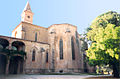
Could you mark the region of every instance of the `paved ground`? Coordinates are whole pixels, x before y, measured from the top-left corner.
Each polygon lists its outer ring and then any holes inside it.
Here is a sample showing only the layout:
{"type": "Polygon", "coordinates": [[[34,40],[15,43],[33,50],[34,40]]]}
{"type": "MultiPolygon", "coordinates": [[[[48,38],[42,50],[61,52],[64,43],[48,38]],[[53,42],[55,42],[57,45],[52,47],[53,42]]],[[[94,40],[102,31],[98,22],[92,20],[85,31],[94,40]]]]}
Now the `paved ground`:
{"type": "Polygon", "coordinates": [[[0,75],[0,79],[84,79],[90,77],[94,77],[91,75],[10,75],[6,76],[0,75]]]}

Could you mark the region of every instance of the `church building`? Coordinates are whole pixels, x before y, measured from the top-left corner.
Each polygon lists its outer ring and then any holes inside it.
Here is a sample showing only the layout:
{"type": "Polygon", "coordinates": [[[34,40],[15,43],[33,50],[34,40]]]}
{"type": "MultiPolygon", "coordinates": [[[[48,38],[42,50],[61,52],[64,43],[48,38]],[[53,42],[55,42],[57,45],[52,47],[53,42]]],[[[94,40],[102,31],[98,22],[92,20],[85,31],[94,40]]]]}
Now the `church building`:
{"type": "Polygon", "coordinates": [[[77,26],[76,26],[69,24],[56,24],[52,25],[47,28],[36,25],[33,24],[33,16],[34,14],[31,9],[29,2],[28,1],[21,15],[21,23],[18,25],[16,27],[12,32],[12,37],[4,36],[0,35],[0,74],[19,74],[23,73],[27,74],[46,73],[80,73],[85,72],[85,70],[86,68],[88,72],[93,72],[93,68],[89,66],[88,66],[87,62],[85,65],[85,59],[84,54],[81,50],[82,43],[80,40],[80,35],[77,31],[77,26]]]}

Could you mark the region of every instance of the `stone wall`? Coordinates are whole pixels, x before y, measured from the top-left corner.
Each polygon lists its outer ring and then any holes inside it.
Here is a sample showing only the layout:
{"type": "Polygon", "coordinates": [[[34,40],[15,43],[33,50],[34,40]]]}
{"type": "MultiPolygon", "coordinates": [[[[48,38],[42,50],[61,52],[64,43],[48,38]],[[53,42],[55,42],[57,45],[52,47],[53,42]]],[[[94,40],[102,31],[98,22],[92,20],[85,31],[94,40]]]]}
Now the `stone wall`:
{"type": "MultiPolygon", "coordinates": [[[[32,41],[30,42],[25,42],[26,45],[25,50],[27,53],[26,65],[25,68],[26,72],[30,73],[45,72],[78,72],[84,72],[84,67],[83,52],[81,52],[81,45],[80,36],[77,31],[77,27],[73,25],[69,24],[56,24],[49,26],[51,27],[46,28],[39,26],[24,22],[21,22],[22,29],[20,29],[17,27],[13,32],[13,36],[15,32],[16,31],[22,30],[21,31],[20,33],[22,37],[21,38],[28,41],[32,41]],[[63,59],[60,59],[60,40],[61,38],[63,41],[63,59]],[[75,53],[75,60],[72,59],[72,51],[71,42],[71,38],[73,38],[74,47],[75,53]],[[36,51],[36,60],[34,61],[32,61],[32,54],[34,48],[36,51]],[[46,52],[48,52],[48,62],[46,62],[46,52]],[[35,33],[37,33],[37,42],[35,39],[35,33]],[[46,51],[41,52],[41,48],[42,48],[46,51]],[[18,29],[20,30],[16,30],[17,29],[18,29]],[[42,44],[43,43],[45,44],[42,44]],[[48,71],[47,70],[48,68],[48,71]]],[[[92,70],[92,68],[87,68],[89,69],[92,70]]]]}
{"type": "Polygon", "coordinates": [[[22,24],[20,23],[12,32],[12,37],[18,38],[22,38],[22,30],[21,32],[22,28],[22,24]]]}
{"type": "MultiPolygon", "coordinates": [[[[27,42],[25,43],[26,45],[27,56],[25,69],[29,70],[30,68],[30,70],[33,69],[32,73],[34,70],[41,69],[49,69],[49,65],[46,61],[46,53],[47,51],[49,56],[49,45],[47,44],[43,44],[35,42],[27,42]],[[35,54],[35,61],[32,61],[32,53],[35,48],[36,53],[35,54]]],[[[48,56],[48,60],[51,60],[49,58],[48,56]]]]}
{"type": "Polygon", "coordinates": [[[48,33],[47,28],[42,27],[28,23],[23,22],[22,25],[22,30],[24,33],[24,39],[29,40],[35,41],[35,33],[37,33],[37,41],[40,42],[48,43],[48,33]]]}
{"type": "MultiPolygon", "coordinates": [[[[25,47],[25,49],[24,47],[26,54],[27,52],[25,59],[24,57],[23,73],[36,73],[38,69],[44,69],[48,70],[49,68],[49,63],[48,65],[49,61],[47,63],[46,60],[46,52],[47,52],[49,56],[50,50],[49,52],[50,46],[48,43],[38,42],[27,40],[26,40],[15,38],[3,36],[0,36],[0,39],[4,39],[8,41],[9,45],[9,49],[13,48],[12,47],[12,43],[15,42],[20,42],[24,43],[25,47]],[[35,61],[32,61],[32,56],[33,48],[36,52],[35,53],[35,61]]],[[[9,73],[9,69],[7,72],[2,70],[0,73],[6,73],[4,72],[9,73]]],[[[50,58],[48,55],[48,60],[50,60],[50,58]]],[[[3,66],[0,66],[1,69],[3,66]]],[[[18,56],[20,55],[16,55],[14,56],[18,56]]],[[[1,51],[0,54],[2,54],[1,51]]],[[[9,61],[8,65],[10,63],[9,61]]],[[[4,64],[7,65],[7,64],[8,63],[4,64]]],[[[3,62],[5,61],[0,61],[3,62]]]]}
{"type": "MultiPolygon", "coordinates": [[[[81,69],[83,68],[82,57],[82,55],[79,49],[79,47],[76,42],[77,38],[78,39],[76,35],[78,34],[76,34],[77,32],[77,27],[69,24],[57,24],[50,26],[48,29],[48,33],[49,37],[48,40],[50,41],[48,41],[51,46],[51,50],[50,48],[51,54],[51,69],[52,67],[55,68],[55,72],[59,72],[61,71],[65,72],[69,72],[71,68],[73,70],[81,69]],[[59,44],[61,38],[63,41],[63,58],[64,59],[60,60],[59,44]],[[72,53],[71,44],[71,40],[72,36],[74,38],[74,42],[75,56],[75,60],[72,60],[72,53]],[[54,48],[54,55],[53,55],[52,51],[54,48]],[[54,56],[54,60],[53,59],[54,56]],[[52,62],[54,61],[54,63],[52,62]],[[54,66],[52,65],[54,64],[54,66]]],[[[75,70],[74,72],[76,72],[75,70]]]]}
{"type": "Polygon", "coordinates": [[[26,23],[26,22],[22,22],[12,31],[12,37],[15,37],[15,38],[20,38],[25,40],[31,40],[31,41],[35,41],[35,35],[37,33],[37,41],[36,42],[44,42],[44,43],[48,43],[48,31],[47,31],[47,28],[41,27],[36,25],[33,25],[34,24],[26,23]],[[17,35],[15,36],[15,34],[17,35]],[[17,34],[16,33],[17,33],[17,34]]]}

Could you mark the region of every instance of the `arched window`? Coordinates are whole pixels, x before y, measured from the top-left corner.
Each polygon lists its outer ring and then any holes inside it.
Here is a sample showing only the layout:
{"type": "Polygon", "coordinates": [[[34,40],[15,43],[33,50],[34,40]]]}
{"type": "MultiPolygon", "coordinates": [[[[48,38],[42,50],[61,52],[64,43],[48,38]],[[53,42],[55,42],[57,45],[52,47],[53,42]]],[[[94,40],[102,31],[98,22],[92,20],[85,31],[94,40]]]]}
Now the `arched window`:
{"type": "Polygon", "coordinates": [[[76,42],[79,49],[79,40],[77,30],[75,33],[76,37],[76,42]]]}
{"type": "Polygon", "coordinates": [[[63,40],[61,38],[59,42],[59,47],[60,59],[63,59],[63,40]]]}
{"type": "Polygon", "coordinates": [[[75,60],[75,53],[74,44],[74,40],[72,36],[71,40],[71,44],[72,54],[72,59],[75,60]]]}
{"type": "Polygon", "coordinates": [[[37,31],[35,34],[35,41],[37,41],[37,31]]]}
{"type": "Polygon", "coordinates": [[[35,61],[35,50],[33,50],[32,55],[32,61],[35,61]]]}
{"type": "Polygon", "coordinates": [[[48,63],[48,52],[46,52],[46,63],[48,63]]]}
{"type": "Polygon", "coordinates": [[[17,30],[15,33],[15,38],[17,35],[17,30]]]}
{"type": "Polygon", "coordinates": [[[76,30],[75,34],[76,38],[78,38],[78,34],[76,30]]]}

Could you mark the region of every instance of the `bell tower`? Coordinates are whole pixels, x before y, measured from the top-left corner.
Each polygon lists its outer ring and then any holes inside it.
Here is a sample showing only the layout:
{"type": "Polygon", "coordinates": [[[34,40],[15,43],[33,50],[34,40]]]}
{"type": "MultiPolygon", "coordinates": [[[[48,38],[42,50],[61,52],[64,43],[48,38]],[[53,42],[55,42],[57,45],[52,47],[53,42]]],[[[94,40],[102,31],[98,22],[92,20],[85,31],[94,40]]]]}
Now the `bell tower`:
{"type": "Polygon", "coordinates": [[[34,13],[33,15],[29,2],[28,1],[21,15],[21,21],[29,23],[31,23],[32,25],[33,21],[33,17],[34,13]]]}

